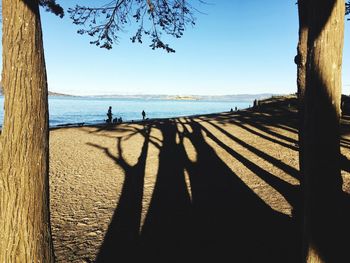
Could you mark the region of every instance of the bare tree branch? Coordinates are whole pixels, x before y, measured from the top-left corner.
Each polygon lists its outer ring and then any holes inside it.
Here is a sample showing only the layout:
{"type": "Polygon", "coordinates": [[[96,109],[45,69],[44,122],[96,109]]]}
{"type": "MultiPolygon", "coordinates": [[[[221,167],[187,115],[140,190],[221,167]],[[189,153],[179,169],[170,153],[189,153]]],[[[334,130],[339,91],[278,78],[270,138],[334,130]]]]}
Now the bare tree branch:
{"type": "MultiPolygon", "coordinates": [[[[91,43],[102,48],[111,49],[114,43],[118,42],[119,38],[119,33],[125,29],[125,26],[133,21],[137,23],[137,29],[135,33],[131,38],[131,42],[137,42],[142,43],[143,36],[148,36],[151,40],[150,47],[153,49],[160,48],[172,53],[176,51],[160,39],[163,32],[176,38],[180,38],[188,24],[195,25],[195,18],[192,12],[197,10],[187,2],[189,0],[113,0],[105,5],[97,7],[89,7],[77,5],[73,8],[69,8],[68,12],[74,24],[82,26],[77,32],[81,34],[87,34],[95,38],[91,43]]],[[[196,1],[203,2],[201,0],[196,1]]]]}

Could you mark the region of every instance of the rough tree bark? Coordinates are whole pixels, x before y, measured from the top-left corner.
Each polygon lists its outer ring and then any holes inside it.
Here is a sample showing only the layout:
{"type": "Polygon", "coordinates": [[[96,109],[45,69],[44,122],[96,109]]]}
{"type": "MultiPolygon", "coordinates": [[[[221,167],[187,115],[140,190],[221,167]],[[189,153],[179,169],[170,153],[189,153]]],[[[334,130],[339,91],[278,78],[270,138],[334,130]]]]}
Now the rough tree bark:
{"type": "Polygon", "coordinates": [[[297,64],[297,80],[298,94],[298,98],[300,102],[300,107],[304,105],[305,88],[306,82],[306,72],[307,50],[308,29],[307,18],[307,0],[299,0],[298,3],[299,28],[299,37],[297,49],[297,55],[295,59],[295,63],[297,64]]]}
{"type": "Polygon", "coordinates": [[[305,99],[304,148],[304,177],[305,205],[304,240],[305,248],[304,255],[307,262],[342,262],[339,253],[340,245],[338,241],[341,197],[342,197],[342,181],[340,173],[340,139],[339,128],[341,93],[341,76],[345,5],[344,0],[308,0],[308,21],[309,25],[305,99]]]}
{"type": "MultiPolygon", "coordinates": [[[[303,134],[304,112],[304,103],[306,83],[306,72],[307,50],[308,29],[307,18],[307,0],[299,0],[298,3],[299,27],[299,37],[297,49],[297,55],[295,58],[295,62],[297,65],[297,76],[298,100],[299,122],[299,146],[300,152],[303,152],[303,134]]],[[[302,158],[299,158],[300,163],[300,167],[301,175],[303,169],[302,162],[302,158]]]]}
{"type": "Polygon", "coordinates": [[[4,123],[1,137],[2,147],[1,158],[2,164],[0,174],[0,262],[54,262],[49,216],[48,160],[48,142],[49,138],[48,127],[48,94],[41,25],[38,4],[38,0],[2,0],[2,9],[3,33],[2,41],[3,45],[3,64],[2,81],[5,99],[4,112],[4,123]]]}
{"type": "MultiPolygon", "coordinates": [[[[299,120],[298,129],[299,158],[299,172],[302,181],[304,177],[303,174],[304,167],[303,169],[304,156],[303,158],[304,151],[303,142],[304,141],[303,136],[304,114],[305,97],[306,81],[306,73],[307,51],[308,30],[307,13],[307,0],[299,0],[298,3],[299,29],[299,38],[297,48],[297,54],[295,58],[295,62],[297,65],[297,84],[298,92],[297,90],[298,100],[298,116],[299,120]]],[[[303,184],[301,181],[301,185],[303,184]]]]}
{"type": "MultiPolygon", "coordinates": [[[[297,65],[297,81],[298,111],[298,134],[299,156],[299,166],[300,184],[300,188],[303,189],[304,181],[303,183],[304,177],[304,128],[305,100],[306,78],[307,47],[308,33],[307,6],[307,0],[299,0],[298,3],[299,29],[299,38],[297,48],[297,54],[295,58],[295,62],[297,65]]],[[[297,204],[293,211],[293,216],[297,221],[300,225],[300,231],[302,231],[303,213],[302,215],[303,208],[301,204],[297,204]]],[[[301,244],[301,248],[305,245],[301,244]]]]}

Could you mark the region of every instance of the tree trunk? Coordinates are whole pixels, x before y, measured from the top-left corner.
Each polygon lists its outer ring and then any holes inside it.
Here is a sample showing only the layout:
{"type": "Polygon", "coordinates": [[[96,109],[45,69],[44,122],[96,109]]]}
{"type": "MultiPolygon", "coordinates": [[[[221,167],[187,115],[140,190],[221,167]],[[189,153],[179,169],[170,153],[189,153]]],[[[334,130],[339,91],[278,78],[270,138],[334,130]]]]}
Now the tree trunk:
{"type": "Polygon", "coordinates": [[[297,64],[297,76],[298,100],[299,122],[299,142],[300,156],[299,161],[301,176],[303,173],[303,161],[301,157],[303,150],[303,134],[304,112],[304,105],[306,82],[306,72],[307,50],[308,29],[307,18],[307,0],[299,0],[298,3],[299,27],[299,39],[297,49],[298,54],[295,59],[295,63],[297,64]]]}
{"type": "Polygon", "coordinates": [[[303,155],[304,153],[303,139],[304,119],[305,92],[306,86],[306,72],[307,50],[308,31],[307,12],[307,0],[299,0],[298,3],[299,27],[299,39],[297,49],[297,55],[295,58],[295,62],[297,65],[297,83],[298,93],[297,91],[298,99],[298,116],[299,120],[298,127],[298,133],[299,155],[299,172],[301,180],[301,186],[303,185],[303,181],[302,183],[304,171],[303,165],[304,159],[303,155]]]}
{"type": "Polygon", "coordinates": [[[2,165],[0,173],[0,262],[54,262],[49,216],[48,155],[49,138],[48,127],[48,98],[47,83],[38,0],[2,0],[2,9],[3,33],[2,41],[3,45],[3,66],[2,81],[5,99],[4,110],[4,123],[1,137],[2,145],[2,165]]]}
{"type": "MultiPolygon", "coordinates": [[[[304,177],[304,125],[305,103],[306,77],[307,48],[308,35],[308,31],[307,8],[307,0],[299,0],[298,3],[299,29],[299,37],[297,49],[297,55],[295,58],[295,62],[297,65],[297,81],[298,111],[298,134],[299,156],[299,166],[300,184],[300,188],[303,189],[304,181],[303,183],[304,177]]],[[[293,210],[293,218],[297,221],[300,228],[300,233],[302,233],[302,226],[303,218],[302,214],[303,208],[301,204],[297,203],[293,210]]],[[[305,244],[300,244],[301,249],[305,244]]]]}
{"type": "Polygon", "coordinates": [[[298,96],[300,107],[301,105],[303,109],[305,92],[306,80],[306,72],[307,50],[308,29],[307,18],[307,0],[299,0],[298,3],[299,26],[299,39],[297,49],[298,54],[295,59],[295,63],[297,64],[297,78],[298,96]]]}
{"type": "Polygon", "coordinates": [[[308,0],[309,31],[308,38],[308,49],[305,100],[304,147],[304,164],[305,218],[304,226],[305,256],[307,262],[342,262],[340,256],[339,232],[340,208],[342,193],[342,181],[340,171],[340,140],[339,127],[341,92],[341,76],[345,5],[343,0],[308,0]]]}

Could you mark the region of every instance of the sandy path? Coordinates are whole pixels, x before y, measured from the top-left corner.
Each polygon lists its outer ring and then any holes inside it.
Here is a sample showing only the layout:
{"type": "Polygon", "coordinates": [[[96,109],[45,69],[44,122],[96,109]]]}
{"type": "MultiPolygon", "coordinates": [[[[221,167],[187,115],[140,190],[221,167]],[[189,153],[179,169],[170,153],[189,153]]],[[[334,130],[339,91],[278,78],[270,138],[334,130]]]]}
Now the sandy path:
{"type": "MultiPolygon", "coordinates": [[[[298,243],[300,236],[298,230],[299,186],[296,120],[295,110],[285,107],[278,111],[225,113],[217,115],[149,122],[142,124],[121,124],[109,129],[94,127],[64,128],[50,131],[50,159],[51,213],[55,252],[58,262],[133,262],[150,259],[157,262],[200,262],[204,260],[220,262],[227,257],[238,262],[243,258],[248,262],[284,262],[287,256],[292,263],[297,259],[298,243]]],[[[344,137],[343,154],[350,159],[347,141],[349,137],[344,137]]],[[[343,172],[345,191],[349,185],[348,174],[343,172]]]]}

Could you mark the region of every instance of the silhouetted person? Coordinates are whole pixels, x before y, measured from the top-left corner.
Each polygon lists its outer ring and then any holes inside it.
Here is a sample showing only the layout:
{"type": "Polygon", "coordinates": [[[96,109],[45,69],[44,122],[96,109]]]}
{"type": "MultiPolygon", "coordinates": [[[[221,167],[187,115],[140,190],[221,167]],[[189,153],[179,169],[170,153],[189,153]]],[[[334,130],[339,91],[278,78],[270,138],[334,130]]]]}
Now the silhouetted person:
{"type": "Polygon", "coordinates": [[[255,99],[253,103],[253,109],[258,109],[259,107],[259,100],[255,99]]]}
{"type": "Polygon", "coordinates": [[[233,109],[231,107],[230,112],[233,112],[233,109]]]}
{"type": "Polygon", "coordinates": [[[143,120],[145,120],[145,118],[146,114],[144,110],[143,109],[142,114],[143,120]]]}
{"type": "Polygon", "coordinates": [[[108,123],[112,123],[112,108],[110,105],[107,113],[108,119],[105,121],[108,123]]]}
{"type": "Polygon", "coordinates": [[[236,106],[235,109],[236,112],[238,110],[236,106]]]}

